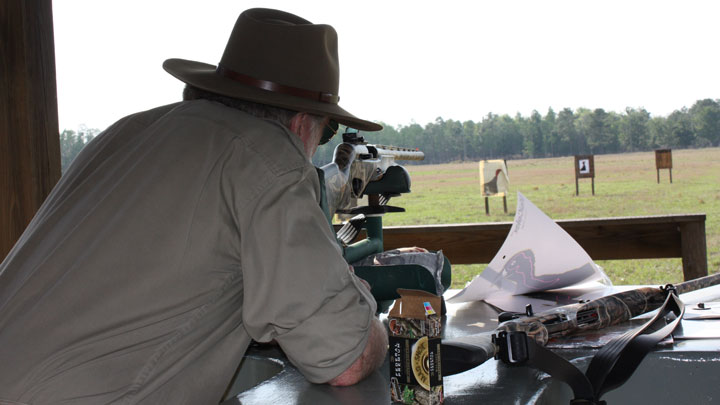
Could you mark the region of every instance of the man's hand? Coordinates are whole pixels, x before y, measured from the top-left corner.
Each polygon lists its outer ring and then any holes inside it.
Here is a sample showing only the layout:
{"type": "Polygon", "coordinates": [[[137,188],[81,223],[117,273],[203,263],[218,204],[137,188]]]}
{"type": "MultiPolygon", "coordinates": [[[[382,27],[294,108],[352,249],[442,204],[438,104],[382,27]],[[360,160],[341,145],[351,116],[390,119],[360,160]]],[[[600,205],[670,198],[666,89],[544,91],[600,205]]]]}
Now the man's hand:
{"type": "Polygon", "coordinates": [[[388,339],[387,334],[383,325],[376,317],[371,323],[370,334],[364,350],[360,356],[348,369],[338,376],[329,381],[328,384],[335,386],[347,386],[355,384],[366,377],[382,365],[385,359],[388,347],[388,339]]]}

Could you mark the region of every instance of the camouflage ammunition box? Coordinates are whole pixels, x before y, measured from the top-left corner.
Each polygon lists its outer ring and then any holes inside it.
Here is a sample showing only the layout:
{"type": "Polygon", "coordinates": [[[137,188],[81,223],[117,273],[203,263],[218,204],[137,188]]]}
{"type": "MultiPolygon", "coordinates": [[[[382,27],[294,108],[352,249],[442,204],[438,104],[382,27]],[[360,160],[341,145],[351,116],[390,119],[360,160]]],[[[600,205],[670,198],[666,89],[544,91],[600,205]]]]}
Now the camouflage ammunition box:
{"type": "Polygon", "coordinates": [[[388,316],[390,369],[390,389],[392,401],[409,405],[414,404],[430,405],[442,403],[444,398],[441,364],[441,318],[440,314],[442,301],[440,297],[424,291],[398,289],[401,298],[396,300],[388,316]]]}

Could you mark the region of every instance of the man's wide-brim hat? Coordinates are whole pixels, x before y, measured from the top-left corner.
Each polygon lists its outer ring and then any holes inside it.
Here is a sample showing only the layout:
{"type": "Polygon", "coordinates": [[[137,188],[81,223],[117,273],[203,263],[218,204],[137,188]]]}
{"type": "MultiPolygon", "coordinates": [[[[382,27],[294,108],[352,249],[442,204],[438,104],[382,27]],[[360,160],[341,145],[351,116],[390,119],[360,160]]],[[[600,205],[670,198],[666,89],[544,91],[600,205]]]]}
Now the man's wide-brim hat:
{"type": "Polygon", "coordinates": [[[293,14],[271,9],[248,9],[239,16],[218,66],[182,59],[167,59],[162,66],[167,72],[186,83],[204,90],[231,97],[307,113],[330,117],[340,123],[349,127],[369,131],[376,131],[383,128],[378,124],[357,118],[339,106],[339,69],[336,32],[330,25],[314,24],[293,14]]]}

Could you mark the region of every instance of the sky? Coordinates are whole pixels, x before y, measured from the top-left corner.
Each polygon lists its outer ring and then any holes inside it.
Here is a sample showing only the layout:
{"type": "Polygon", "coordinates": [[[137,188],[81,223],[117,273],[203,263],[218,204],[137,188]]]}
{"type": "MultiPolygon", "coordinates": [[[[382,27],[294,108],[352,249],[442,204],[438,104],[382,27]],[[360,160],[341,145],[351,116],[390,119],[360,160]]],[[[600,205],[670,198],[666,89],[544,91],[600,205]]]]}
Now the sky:
{"type": "Polygon", "coordinates": [[[702,98],[720,99],[720,57],[717,24],[720,8],[719,1],[569,0],[492,0],[458,1],[395,0],[333,1],[125,0],[53,0],[53,10],[60,130],[84,127],[103,129],[125,115],[181,100],[183,84],[161,69],[164,59],[181,58],[213,64],[218,63],[237,16],[245,9],[256,7],[275,8],[294,13],[314,23],[331,24],[339,36],[341,106],[358,117],[395,126],[433,122],[437,118],[479,122],[490,113],[529,116],[534,109],[544,115],[550,107],[557,112],[564,108],[600,108],[621,113],[628,107],[644,108],[654,116],[665,116],[702,98]]]}

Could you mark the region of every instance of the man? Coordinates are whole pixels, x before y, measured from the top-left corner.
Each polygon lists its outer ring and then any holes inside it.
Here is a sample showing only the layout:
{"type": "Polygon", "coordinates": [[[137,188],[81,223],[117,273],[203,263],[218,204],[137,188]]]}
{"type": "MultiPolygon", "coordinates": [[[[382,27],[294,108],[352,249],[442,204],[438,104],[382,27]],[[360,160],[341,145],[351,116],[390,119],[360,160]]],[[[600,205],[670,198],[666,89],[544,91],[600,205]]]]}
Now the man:
{"type": "Polygon", "coordinates": [[[346,264],[318,204],[320,194],[317,174],[310,161],[326,126],[338,122],[363,130],[378,130],[381,126],[355,117],[338,106],[337,34],[330,26],[313,24],[292,14],[266,9],[251,9],[240,15],[218,66],[178,59],[166,60],[164,69],[187,84],[185,101],[124,117],[87,145],[48,198],[0,268],[0,404],[140,404],[217,404],[251,340],[278,342],[289,358],[311,382],[350,385],[360,380],[383,362],[387,347],[386,333],[375,316],[374,298],[346,264]]]}

